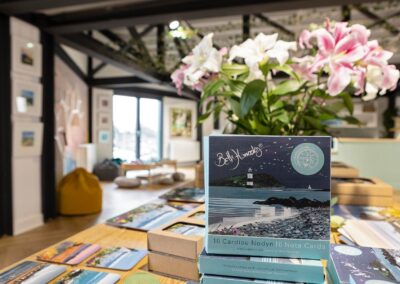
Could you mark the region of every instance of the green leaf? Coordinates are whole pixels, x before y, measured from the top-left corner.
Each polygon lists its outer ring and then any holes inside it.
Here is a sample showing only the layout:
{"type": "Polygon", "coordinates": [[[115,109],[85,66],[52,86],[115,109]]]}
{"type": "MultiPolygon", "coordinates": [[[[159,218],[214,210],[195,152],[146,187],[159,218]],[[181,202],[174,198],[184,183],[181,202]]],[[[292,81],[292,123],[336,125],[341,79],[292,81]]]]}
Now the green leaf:
{"type": "Polygon", "coordinates": [[[241,112],[242,116],[246,116],[253,107],[262,96],[263,93],[266,85],[265,81],[259,80],[254,80],[247,84],[242,93],[241,99],[240,102],[241,112]]]}
{"type": "Polygon", "coordinates": [[[274,68],[277,70],[285,73],[291,77],[297,80],[298,81],[300,81],[300,78],[298,76],[289,65],[278,65],[274,68]]]}
{"type": "Polygon", "coordinates": [[[233,64],[225,63],[224,65],[223,63],[221,70],[223,71],[221,72],[227,75],[227,76],[234,77],[245,73],[248,72],[248,68],[246,65],[238,64],[233,64]]]}
{"type": "Polygon", "coordinates": [[[352,116],[354,109],[354,107],[351,95],[347,92],[343,92],[339,95],[342,97],[344,105],[352,116]]]}
{"type": "Polygon", "coordinates": [[[199,116],[197,122],[199,124],[200,124],[204,123],[205,119],[206,121],[207,119],[211,114],[213,112],[206,112],[206,113],[199,116]]]}
{"type": "Polygon", "coordinates": [[[227,82],[233,92],[238,92],[236,93],[241,94],[246,86],[246,83],[242,82],[244,81],[234,80],[228,80],[228,82],[227,82]]]}
{"type": "Polygon", "coordinates": [[[236,100],[233,98],[228,98],[229,104],[230,102],[231,109],[236,116],[238,117],[242,117],[241,112],[240,102],[236,100]]]}
{"type": "Polygon", "coordinates": [[[276,62],[271,62],[267,61],[266,63],[260,65],[259,67],[262,72],[264,76],[267,76],[269,72],[270,71],[280,65],[276,62]]]}
{"type": "Polygon", "coordinates": [[[271,94],[276,95],[282,96],[283,95],[288,95],[298,93],[305,83],[294,80],[285,80],[279,84],[272,90],[271,94]]]}
{"type": "Polygon", "coordinates": [[[321,124],[320,120],[310,116],[304,116],[304,120],[308,123],[314,128],[320,130],[324,128],[325,127],[321,124]]]}
{"type": "Polygon", "coordinates": [[[278,117],[277,115],[277,119],[282,122],[282,123],[287,124],[291,121],[290,120],[288,113],[285,111],[283,111],[278,117]]]}
{"type": "Polygon", "coordinates": [[[357,125],[361,125],[361,122],[356,118],[352,116],[348,116],[341,118],[347,122],[347,123],[357,125]]]}
{"type": "Polygon", "coordinates": [[[217,80],[212,81],[207,84],[206,85],[203,90],[200,101],[200,104],[204,104],[203,103],[207,98],[211,96],[215,96],[215,95],[225,83],[225,81],[221,79],[217,79],[217,80]]]}

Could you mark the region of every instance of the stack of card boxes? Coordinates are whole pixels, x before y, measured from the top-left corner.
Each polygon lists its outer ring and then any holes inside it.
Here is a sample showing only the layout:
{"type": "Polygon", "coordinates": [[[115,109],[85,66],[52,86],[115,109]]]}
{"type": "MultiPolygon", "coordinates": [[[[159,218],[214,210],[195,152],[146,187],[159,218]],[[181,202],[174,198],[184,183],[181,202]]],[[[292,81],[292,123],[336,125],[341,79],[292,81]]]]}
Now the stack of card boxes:
{"type": "Polygon", "coordinates": [[[381,207],[388,207],[392,206],[393,202],[394,190],[392,186],[388,184],[377,178],[373,178],[369,179],[365,178],[351,178],[347,179],[332,179],[332,196],[338,197],[338,203],[345,205],[376,206],[381,207]]]}
{"type": "Polygon", "coordinates": [[[226,135],[208,137],[204,140],[206,201],[206,230],[205,249],[200,256],[199,267],[203,284],[237,283],[242,284],[259,282],[264,283],[324,283],[324,271],[321,259],[329,259],[330,224],[330,137],[225,136],[226,135]]]}
{"type": "Polygon", "coordinates": [[[192,211],[184,216],[173,221],[161,227],[148,232],[148,250],[149,248],[148,262],[149,270],[169,276],[185,279],[195,280],[199,280],[198,257],[203,249],[204,245],[204,205],[192,211]],[[173,231],[170,229],[178,226],[183,229],[188,228],[193,228],[198,231],[194,234],[186,233],[182,231],[173,231]]]}
{"type": "Polygon", "coordinates": [[[331,176],[334,178],[354,178],[359,177],[359,170],[356,168],[341,162],[335,161],[331,163],[331,176]]]}

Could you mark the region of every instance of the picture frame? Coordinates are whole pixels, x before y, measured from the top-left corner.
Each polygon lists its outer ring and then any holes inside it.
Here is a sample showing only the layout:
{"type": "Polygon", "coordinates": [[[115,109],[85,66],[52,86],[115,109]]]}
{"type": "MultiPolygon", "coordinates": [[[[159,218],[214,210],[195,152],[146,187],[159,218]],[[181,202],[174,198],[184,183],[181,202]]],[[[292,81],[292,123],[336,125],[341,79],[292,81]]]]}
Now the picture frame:
{"type": "Polygon", "coordinates": [[[109,130],[99,130],[99,133],[98,140],[100,144],[109,144],[111,141],[111,131],[109,130]]]}
{"type": "Polygon", "coordinates": [[[11,44],[12,56],[12,69],[13,71],[37,77],[41,77],[42,69],[42,47],[40,43],[27,39],[17,36],[12,36],[11,44]]]}
{"type": "Polygon", "coordinates": [[[180,138],[191,139],[193,134],[193,113],[192,109],[188,108],[182,108],[172,107],[174,108],[170,108],[170,137],[173,138],[180,138]]]}
{"type": "Polygon", "coordinates": [[[112,118],[109,113],[99,113],[98,116],[98,124],[99,128],[103,128],[110,129],[112,126],[112,118]]]}
{"type": "Polygon", "coordinates": [[[98,110],[100,111],[107,112],[111,112],[112,102],[112,96],[108,95],[100,95],[98,99],[98,110]]]}
{"type": "Polygon", "coordinates": [[[42,152],[43,134],[43,123],[37,122],[13,122],[13,157],[31,157],[40,156],[42,152]]]}
{"type": "Polygon", "coordinates": [[[12,85],[12,110],[13,114],[23,115],[37,117],[42,117],[42,97],[43,99],[42,90],[42,84],[26,81],[21,79],[13,78],[12,85]]]}

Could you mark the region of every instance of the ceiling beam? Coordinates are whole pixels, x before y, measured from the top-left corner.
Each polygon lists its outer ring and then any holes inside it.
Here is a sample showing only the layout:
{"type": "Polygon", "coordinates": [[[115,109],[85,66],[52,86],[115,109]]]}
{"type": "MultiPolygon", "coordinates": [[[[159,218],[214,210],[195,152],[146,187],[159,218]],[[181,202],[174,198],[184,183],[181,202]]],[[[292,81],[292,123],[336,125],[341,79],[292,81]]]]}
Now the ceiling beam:
{"type": "Polygon", "coordinates": [[[287,35],[292,39],[296,38],[295,37],[295,33],[287,28],[281,24],[275,21],[274,21],[267,17],[262,14],[255,14],[256,17],[266,24],[277,29],[278,31],[282,32],[287,35]]]}
{"type": "Polygon", "coordinates": [[[364,7],[360,5],[358,5],[354,7],[361,13],[370,19],[377,21],[380,21],[382,26],[393,35],[398,35],[400,32],[400,30],[395,26],[390,23],[384,18],[383,18],[376,14],[372,12],[367,8],[364,7]]]}
{"type": "Polygon", "coordinates": [[[344,5],[357,4],[368,2],[374,2],[374,0],[267,0],[217,0],[211,1],[175,0],[163,1],[157,0],[146,3],[140,3],[113,7],[113,9],[108,8],[94,9],[87,11],[61,14],[50,17],[48,26],[46,27],[47,31],[60,34],[65,33],[74,33],[88,30],[107,29],[145,24],[152,24],[167,23],[173,20],[188,20],[213,17],[260,13],[260,11],[265,11],[272,12],[276,11],[344,5]]]}
{"type": "Polygon", "coordinates": [[[138,50],[143,58],[143,60],[147,62],[153,67],[155,67],[154,61],[153,60],[144,42],[142,41],[141,36],[138,32],[135,27],[129,27],[128,30],[131,36],[131,38],[130,42],[132,42],[137,46],[138,50]]]}
{"type": "Polygon", "coordinates": [[[87,76],[76,63],[60,45],[61,44],[56,44],[55,49],[55,54],[78,76],[82,81],[86,82],[87,80],[87,76]]]}
{"type": "Polygon", "coordinates": [[[50,9],[65,7],[103,2],[113,2],[109,0],[7,0],[5,1],[0,1],[0,11],[6,14],[14,15],[34,12],[39,10],[50,9]]]}
{"type": "Polygon", "coordinates": [[[107,66],[107,63],[103,62],[100,63],[95,67],[92,69],[92,75],[94,75],[107,66]]]}
{"type": "Polygon", "coordinates": [[[138,64],[128,57],[122,54],[117,52],[113,49],[105,45],[101,42],[92,38],[92,37],[82,34],[73,34],[69,35],[65,35],[56,39],[62,43],[86,54],[89,56],[96,58],[108,64],[113,65],[126,71],[130,72],[134,75],[143,79],[149,82],[156,83],[161,82],[163,78],[158,74],[151,70],[146,69],[138,64]]]}
{"type": "Polygon", "coordinates": [[[146,83],[146,81],[138,77],[134,76],[123,76],[125,77],[121,77],[99,78],[92,78],[88,80],[88,84],[93,87],[114,88],[128,88],[133,87],[138,83],[146,83]]]}

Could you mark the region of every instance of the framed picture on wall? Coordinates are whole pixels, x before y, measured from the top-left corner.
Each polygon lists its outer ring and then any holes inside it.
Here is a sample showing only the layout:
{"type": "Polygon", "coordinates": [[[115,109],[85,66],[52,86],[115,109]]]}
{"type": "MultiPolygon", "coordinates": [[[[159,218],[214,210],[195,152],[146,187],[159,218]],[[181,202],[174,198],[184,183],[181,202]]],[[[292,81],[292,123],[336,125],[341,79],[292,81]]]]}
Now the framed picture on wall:
{"type": "Polygon", "coordinates": [[[98,140],[100,144],[109,144],[111,141],[111,131],[107,130],[99,130],[99,135],[98,140]]]}
{"type": "Polygon", "coordinates": [[[111,112],[112,102],[112,96],[108,95],[101,95],[99,96],[98,105],[98,110],[100,111],[111,112]]]}
{"type": "Polygon", "coordinates": [[[171,138],[192,138],[192,130],[193,124],[192,122],[193,114],[191,109],[183,108],[171,108],[170,111],[170,134],[171,138]]]}
{"type": "Polygon", "coordinates": [[[43,124],[38,122],[13,122],[13,156],[18,157],[40,156],[42,152],[43,130],[43,124]]]}
{"type": "Polygon", "coordinates": [[[98,116],[98,124],[99,128],[105,128],[110,129],[112,126],[112,119],[110,114],[108,113],[99,113],[98,116]]]}
{"type": "Polygon", "coordinates": [[[12,71],[18,72],[37,77],[41,77],[42,69],[42,47],[40,43],[34,42],[32,40],[26,39],[16,36],[12,36],[12,71]]]}
{"type": "Polygon", "coordinates": [[[41,117],[42,115],[42,85],[38,83],[31,82],[21,79],[13,78],[12,87],[12,106],[13,114],[30,115],[28,116],[41,117]]]}

